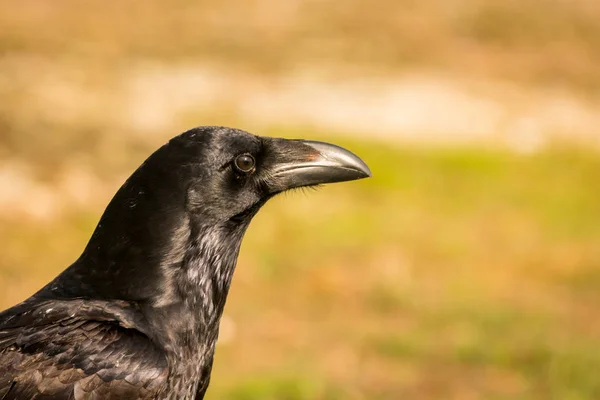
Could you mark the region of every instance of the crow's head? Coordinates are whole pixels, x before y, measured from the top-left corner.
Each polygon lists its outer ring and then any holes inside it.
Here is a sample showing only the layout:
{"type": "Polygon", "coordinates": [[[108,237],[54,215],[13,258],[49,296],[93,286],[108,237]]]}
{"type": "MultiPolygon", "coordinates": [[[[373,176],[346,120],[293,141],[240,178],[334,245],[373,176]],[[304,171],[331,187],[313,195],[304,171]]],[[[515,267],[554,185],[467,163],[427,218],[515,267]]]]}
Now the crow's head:
{"type": "Polygon", "coordinates": [[[187,132],[175,138],[159,151],[164,154],[156,158],[165,174],[171,174],[183,184],[180,191],[187,210],[191,215],[211,224],[226,225],[247,222],[266,201],[274,195],[289,189],[307,186],[365,178],[371,174],[365,163],[352,153],[337,146],[320,142],[259,137],[243,131],[226,128],[199,128],[187,132]]]}
{"type": "Polygon", "coordinates": [[[187,276],[198,278],[210,268],[210,263],[227,262],[230,270],[234,266],[243,234],[251,219],[267,200],[278,193],[294,188],[365,178],[372,174],[366,164],[349,151],[334,145],[320,142],[259,137],[243,131],[221,127],[199,127],[181,134],[159,149],[146,160],[121,187],[108,206],[82,256],[51,285],[55,294],[65,296],[81,296],[130,300],[156,299],[178,271],[188,271],[187,276]],[[205,270],[189,272],[189,268],[203,262],[205,270]]]}

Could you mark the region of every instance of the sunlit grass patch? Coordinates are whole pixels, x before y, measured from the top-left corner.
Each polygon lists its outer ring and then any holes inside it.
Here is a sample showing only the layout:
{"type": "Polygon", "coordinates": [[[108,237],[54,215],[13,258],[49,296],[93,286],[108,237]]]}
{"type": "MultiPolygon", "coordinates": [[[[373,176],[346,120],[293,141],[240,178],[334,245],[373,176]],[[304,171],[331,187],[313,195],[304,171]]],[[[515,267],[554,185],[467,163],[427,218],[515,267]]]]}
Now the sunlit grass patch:
{"type": "MultiPolygon", "coordinates": [[[[290,373],[288,376],[283,375],[271,374],[256,377],[242,381],[233,387],[218,394],[219,398],[234,400],[268,399],[277,400],[283,399],[288,400],[301,400],[308,399],[331,400],[344,398],[343,389],[329,386],[317,378],[290,373]]],[[[217,392],[212,394],[217,396],[217,392]]]]}

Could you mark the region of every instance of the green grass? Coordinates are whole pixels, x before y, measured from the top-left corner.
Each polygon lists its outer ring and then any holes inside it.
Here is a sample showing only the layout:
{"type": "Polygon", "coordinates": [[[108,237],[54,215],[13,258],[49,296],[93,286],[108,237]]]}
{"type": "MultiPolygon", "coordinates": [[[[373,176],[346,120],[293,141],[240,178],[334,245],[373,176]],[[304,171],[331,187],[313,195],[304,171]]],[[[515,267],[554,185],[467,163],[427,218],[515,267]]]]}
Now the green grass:
{"type": "MultiPolygon", "coordinates": [[[[373,179],[324,187],[318,190],[279,196],[262,209],[248,231],[225,314],[235,322],[233,339],[218,346],[209,399],[396,399],[400,396],[413,399],[461,398],[490,399],[600,399],[600,385],[596,375],[600,365],[600,311],[597,307],[600,289],[600,206],[597,181],[600,170],[600,155],[577,148],[551,147],[537,154],[524,156],[498,150],[467,148],[427,149],[332,139],[361,155],[373,170],[373,179]]],[[[0,305],[7,306],[27,296],[75,258],[85,243],[102,209],[95,205],[52,223],[4,221],[0,233],[4,256],[0,260],[0,282],[7,290],[0,295],[0,305]],[[31,252],[32,242],[39,250],[31,252]]],[[[108,200],[110,192],[98,197],[108,200]]]]}

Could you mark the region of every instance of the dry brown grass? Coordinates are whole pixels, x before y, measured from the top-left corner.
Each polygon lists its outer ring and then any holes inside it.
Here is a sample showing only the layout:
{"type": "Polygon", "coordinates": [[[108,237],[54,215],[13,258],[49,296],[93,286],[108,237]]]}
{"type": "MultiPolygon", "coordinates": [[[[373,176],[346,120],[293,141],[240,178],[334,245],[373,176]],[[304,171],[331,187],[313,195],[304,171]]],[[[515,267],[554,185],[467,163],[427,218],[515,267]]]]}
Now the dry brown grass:
{"type": "Polygon", "coordinates": [[[594,1],[530,0],[425,0],[379,1],[367,4],[356,0],[340,3],[332,1],[292,1],[256,0],[248,2],[233,0],[214,2],[179,1],[166,3],[154,0],[140,3],[132,1],[115,2],[63,0],[51,2],[30,1],[0,3],[0,46],[5,54],[27,54],[50,58],[56,62],[67,61],[107,69],[126,64],[137,58],[168,60],[197,60],[212,64],[228,63],[232,67],[272,74],[279,71],[327,69],[338,78],[343,71],[370,71],[394,73],[407,68],[431,68],[472,76],[496,77],[531,84],[576,87],[586,92],[598,92],[600,77],[595,66],[600,60],[600,7],[594,1]]]}

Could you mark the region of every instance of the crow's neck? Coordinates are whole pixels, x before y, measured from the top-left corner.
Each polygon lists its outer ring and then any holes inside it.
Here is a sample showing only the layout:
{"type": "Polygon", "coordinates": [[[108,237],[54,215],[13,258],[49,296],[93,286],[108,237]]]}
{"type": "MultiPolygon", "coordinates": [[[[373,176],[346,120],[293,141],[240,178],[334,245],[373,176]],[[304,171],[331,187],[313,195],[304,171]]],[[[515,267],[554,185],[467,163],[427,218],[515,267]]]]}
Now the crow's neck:
{"type": "Polygon", "coordinates": [[[242,230],[228,230],[212,227],[202,227],[197,231],[193,230],[182,257],[175,265],[167,264],[162,267],[164,275],[170,282],[164,293],[155,301],[155,307],[168,307],[174,304],[184,312],[193,314],[202,329],[212,327],[221,317],[237,260],[243,234],[242,230]]]}
{"type": "Polygon", "coordinates": [[[233,230],[213,227],[202,226],[190,230],[190,234],[185,243],[174,247],[174,257],[161,267],[167,283],[161,295],[148,305],[147,316],[162,328],[162,342],[169,355],[170,361],[169,387],[172,393],[178,393],[179,398],[186,398],[199,391],[205,390],[209,380],[215,346],[218,336],[219,322],[222,315],[238,256],[240,246],[245,227],[237,227],[233,230]]]}

